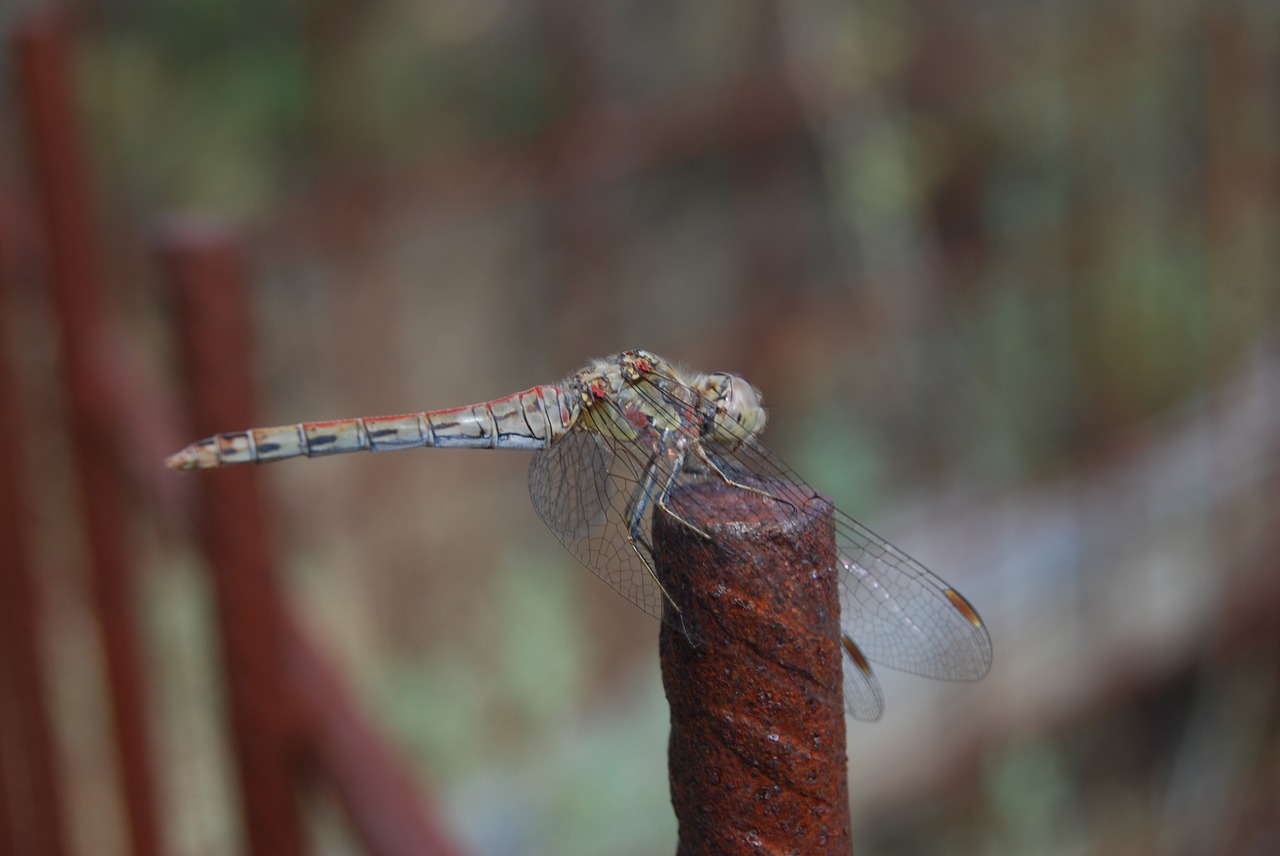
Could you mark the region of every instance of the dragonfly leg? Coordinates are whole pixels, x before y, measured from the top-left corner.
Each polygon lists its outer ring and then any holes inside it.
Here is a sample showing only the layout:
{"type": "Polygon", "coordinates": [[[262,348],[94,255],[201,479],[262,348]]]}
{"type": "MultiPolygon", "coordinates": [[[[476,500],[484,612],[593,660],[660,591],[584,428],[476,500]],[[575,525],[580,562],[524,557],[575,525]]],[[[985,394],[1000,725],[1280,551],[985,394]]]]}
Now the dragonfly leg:
{"type": "Polygon", "coordinates": [[[671,469],[663,484],[657,499],[657,505],[662,511],[681,523],[705,539],[711,540],[711,536],[701,528],[674,511],[668,506],[668,500],[670,493],[683,470],[686,453],[684,449],[680,447],[673,459],[671,469]]]}
{"type": "MultiPolygon", "coordinates": [[[[644,481],[628,502],[623,514],[631,524],[630,528],[632,537],[652,552],[652,547],[639,534],[640,524],[645,508],[650,501],[652,492],[657,483],[657,461],[661,451],[651,455],[646,465],[644,481]]],[[[702,537],[710,539],[710,535],[698,526],[672,510],[668,505],[667,501],[672,488],[682,472],[685,454],[681,449],[674,457],[670,474],[665,479],[661,490],[658,495],[658,508],[702,537]]]]}
{"type": "Polygon", "coordinates": [[[796,503],[784,496],[779,496],[756,487],[737,481],[728,474],[699,443],[695,448],[699,461],[705,465],[717,476],[728,485],[789,505],[795,511],[799,511],[796,503]]]}
{"type": "Polygon", "coordinates": [[[642,531],[645,511],[652,500],[652,494],[657,485],[657,473],[656,456],[650,460],[645,470],[645,476],[635,492],[628,500],[625,510],[625,515],[628,522],[628,540],[631,546],[660,590],[664,598],[672,607],[678,615],[682,614],[682,610],[669,593],[659,577],[650,558],[653,553],[653,547],[642,531]]]}
{"type": "Polygon", "coordinates": [[[629,497],[623,510],[623,517],[628,523],[628,537],[633,547],[638,543],[652,554],[654,548],[642,531],[644,513],[649,502],[651,493],[656,482],[655,474],[657,454],[650,456],[644,465],[644,476],[637,488],[629,497]]]}

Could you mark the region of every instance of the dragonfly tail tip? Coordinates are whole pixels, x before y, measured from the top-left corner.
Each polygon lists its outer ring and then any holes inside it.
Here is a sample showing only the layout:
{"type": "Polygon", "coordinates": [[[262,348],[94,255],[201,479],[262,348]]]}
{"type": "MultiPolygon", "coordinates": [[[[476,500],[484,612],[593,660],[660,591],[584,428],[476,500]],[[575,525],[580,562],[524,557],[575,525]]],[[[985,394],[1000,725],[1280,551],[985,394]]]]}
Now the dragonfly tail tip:
{"type": "Polygon", "coordinates": [[[166,458],[164,462],[166,467],[172,470],[179,471],[191,471],[197,469],[199,465],[197,456],[192,449],[188,447],[177,453],[166,458]]]}

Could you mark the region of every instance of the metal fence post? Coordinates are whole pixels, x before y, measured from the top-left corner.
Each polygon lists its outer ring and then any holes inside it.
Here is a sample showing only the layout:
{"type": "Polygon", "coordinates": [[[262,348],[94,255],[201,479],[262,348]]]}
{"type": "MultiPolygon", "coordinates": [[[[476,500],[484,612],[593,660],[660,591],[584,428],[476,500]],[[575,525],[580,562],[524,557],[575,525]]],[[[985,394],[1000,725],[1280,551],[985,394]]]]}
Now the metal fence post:
{"type": "MultiPolygon", "coordinates": [[[[10,363],[8,329],[0,330],[0,437],[4,438],[0,445],[0,856],[27,853],[37,856],[60,856],[67,852],[63,835],[63,801],[57,774],[56,755],[41,671],[43,650],[42,605],[36,591],[30,533],[33,514],[25,498],[27,480],[32,474],[24,471],[18,384],[10,363]],[[21,781],[26,787],[12,786],[21,781]]],[[[0,323],[8,321],[4,273],[0,270],[0,323]]]]}
{"type": "Polygon", "coordinates": [[[23,130],[41,216],[51,301],[57,325],[69,415],[72,461],[78,487],[87,547],[91,595],[101,632],[111,699],[112,726],[118,751],[129,833],[135,854],[153,856],[160,851],[154,781],[149,748],[150,714],[133,613],[134,574],[125,538],[129,529],[120,472],[115,410],[95,371],[106,349],[102,270],[86,165],[73,105],[70,71],[69,21],[55,8],[35,9],[19,20],[12,41],[23,130]]]}
{"type": "Polygon", "coordinates": [[[678,855],[755,852],[849,855],[851,848],[839,631],[840,609],[836,574],[833,506],[821,498],[780,517],[777,500],[708,480],[672,494],[671,510],[712,537],[706,539],[669,514],[657,514],[653,529],[659,576],[682,612],[676,616],[669,602],[660,640],[663,679],[671,709],[669,774],[680,839],[678,855]]]}
{"type": "MultiPolygon", "coordinates": [[[[302,745],[301,713],[285,668],[285,611],[272,577],[273,561],[254,467],[241,467],[201,474],[197,515],[216,593],[229,718],[236,758],[248,851],[256,856],[302,856],[305,838],[293,787],[302,745]]],[[[239,239],[229,230],[205,221],[175,219],[164,225],[159,241],[159,254],[175,304],[189,420],[195,437],[255,422],[250,370],[251,333],[239,239]]]]}

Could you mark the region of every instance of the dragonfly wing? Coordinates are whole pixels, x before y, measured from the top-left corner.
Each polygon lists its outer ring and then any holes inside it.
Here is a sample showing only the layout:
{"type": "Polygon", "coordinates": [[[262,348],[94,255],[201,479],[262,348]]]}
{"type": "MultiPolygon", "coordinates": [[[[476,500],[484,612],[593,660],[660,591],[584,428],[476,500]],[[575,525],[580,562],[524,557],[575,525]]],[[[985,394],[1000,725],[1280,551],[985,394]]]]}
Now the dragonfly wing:
{"type": "MultiPolygon", "coordinates": [[[[576,558],[610,586],[651,615],[662,619],[664,595],[631,543],[629,533],[630,508],[634,497],[641,491],[648,462],[640,458],[639,448],[623,445],[597,433],[575,429],[548,448],[536,451],[529,469],[530,496],[541,519],[576,558]]],[[[645,507],[638,529],[643,539],[650,538],[652,507],[645,507]]],[[[639,543],[635,547],[648,553],[647,547],[639,543]]]]}
{"type": "MultiPolygon", "coordinates": [[[[836,527],[843,629],[868,659],[899,670],[937,679],[974,680],[986,674],[993,660],[989,633],[974,608],[954,589],[915,560],[843,512],[836,510],[836,527]]],[[[802,505],[818,493],[758,440],[748,437],[730,449],[712,449],[712,456],[727,473],[770,480],[769,491],[788,504],[802,505]]]]}
{"type": "Polygon", "coordinates": [[[554,445],[536,452],[531,462],[529,473],[529,489],[536,509],[543,522],[563,541],[576,541],[589,537],[591,530],[601,525],[610,507],[611,482],[608,476],[614,451],[597,435],[576,431],[567,435],[554,445]]]}
{"type": "Polygon", "coordinates": [[[991,637],[976,611],[957,591],[916,561],[850,517],[837,510],[837,531],[843,624],[870,660],[907,672],[938,679],[975,680],[987,674],[992,661],[991,637]]]}
{"type": "Polygon", "coordinates": [[[842,664],[843,668],[843,691],[846,711],[856,719],[871,721],[878,720],[882,714],[884,705],[883,695],[879,684],[866,659],[856,644],[846,635],[842,635],[841,642],[843,650],[842,664]]]}

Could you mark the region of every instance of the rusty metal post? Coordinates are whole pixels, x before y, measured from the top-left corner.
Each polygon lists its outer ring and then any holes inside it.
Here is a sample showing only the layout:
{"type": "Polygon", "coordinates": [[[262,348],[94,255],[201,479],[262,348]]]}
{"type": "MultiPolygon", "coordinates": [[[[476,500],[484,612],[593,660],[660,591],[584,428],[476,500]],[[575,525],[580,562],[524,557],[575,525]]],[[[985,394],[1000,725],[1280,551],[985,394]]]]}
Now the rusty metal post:
{"type": "MultiPolygon", "coordinates": [[[[254,467],[239,467],[199,474],[198,521],[217,600],[229,719],[235,753],[248,852],[260,856],[302,856],[305,838],[293,786],[302,739],[302,718],[285,671],[285,617],[281,598],[272,578],[273,561],[254,467]]],[[[159,256],[174,300],[192,436],[206,436],[231,427],[253,425],[255,412],[250,375],[251,331],[240,245],[231,230],[196,220],[174,220],[164,225],[159,241],[159,256]]]]}
{"type": "Polygon", "coordinates": [[[662,676],[671,709],[669,776],[679,828],[679,854],[778,852],[848,855],[851,851],[839,625],[839,599],[836,575],[833,506],[818,498],[791,515],[778,516],[776,500],[710,481],[675,492],[669,502],[674,512],[712,536],[707,540],[667,514],[656,515],[653,530],[659,575],[682,611],[677,617],[669,606],[660,637],[662,676]]]}
{"type": "MultiPolygon", "coordinates": [[[[9,362],[7,330],[0,330],[0,455],[0,853],[28,853],[37,856],[59,856],[67,852],[62,834],[62,797],[56,774],[56,756],[41,674],[41,606],[35,592],[29,537],[31,515],[23,499],[23,485],[31,474],[23,472],[17,389],[9,362]],[[14,782],[26,783],[22,788],[7,786],[14,782]]],[[[7,321],[5,283],[0,275],[0,322],[7,321]]]]}
{"type": "Polygon", "coordinates": [[[132,852],[145,856],[160,852],[154,783],[149,754],[149,714],[133,611],[133,574],[125,541],[128,525],[125,497],[118,470],[118,450],[110,441],[115,429],[108,392],[98,383],[94,367],[104,348],[103,278],[84,154],[80,148],[70,77],[69,27],[63,15],[45,8],[30,12],[16,24],[12,43],[23,129],[40,209],[52,303],[58,329],[70,424],[71,458],[78,485],[88,553],[91,592],[102,639],[111,696],[112,725],[119,757],[132,852]]]}

